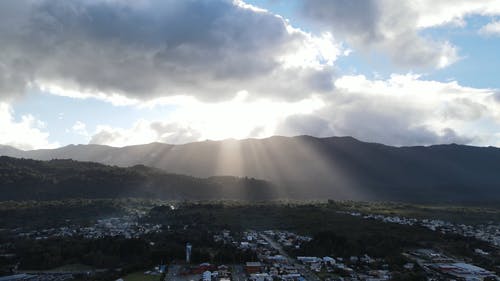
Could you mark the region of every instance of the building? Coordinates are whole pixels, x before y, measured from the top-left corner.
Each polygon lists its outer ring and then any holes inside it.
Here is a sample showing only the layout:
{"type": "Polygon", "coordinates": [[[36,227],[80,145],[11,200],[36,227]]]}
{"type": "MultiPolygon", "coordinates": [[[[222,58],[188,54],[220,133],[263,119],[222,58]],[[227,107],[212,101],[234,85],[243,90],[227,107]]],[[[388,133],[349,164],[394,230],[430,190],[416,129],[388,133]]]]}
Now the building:
{"type": "Polygon", "coordinates": [[[303,263],[315,263],[320,262],[323,260],[317,257],[308,257],[300,256],[296,258],[298,259],[297,260],[301,261],[303,263]]]}
{"type": "Polygon", "coordinates": [[[188,265],[191,261],[192,245],[189,243],[187,243],[186,246],[186,263],[188,263],[188,265]]]}
{"type": "Polygon", "coordinates": [[[195,267],[192,267],[191,269],[191,273],[194,274],[201,274],[204,272],[209,271],[213,271],[217,269],[215,266],[209,263],[202,263],[195,267]]]}
{"type": "Polygon", "coordinates": [[[251,274],[249,280],[254,281],[271,281],[274,279],[267,273],[254,273],[256,274],[251,274]]]}
{"type": "Polygon", "coordinates": [[[261,272],[262,266],[263,265],[259,262],[247,262],[245,266],[245,269],[248,274],[258,273],[261,272]]]}
{"type": "Polygon", "coordinates": [[[461,262],[456,263],[444,264],[439,264],[435,266],[438,271],[442,273],[453,277],[460,280],[498,280],[496,275],[494,273],[479,267],[469,264],[461,262]]]}
{"type": "Polygon", "coordinates": [[[202,280],[205,281],[211,281],[212,277],[212,273],[210,271],[206,271],[204,272],[203,272],[202,276],[202,280]]]}

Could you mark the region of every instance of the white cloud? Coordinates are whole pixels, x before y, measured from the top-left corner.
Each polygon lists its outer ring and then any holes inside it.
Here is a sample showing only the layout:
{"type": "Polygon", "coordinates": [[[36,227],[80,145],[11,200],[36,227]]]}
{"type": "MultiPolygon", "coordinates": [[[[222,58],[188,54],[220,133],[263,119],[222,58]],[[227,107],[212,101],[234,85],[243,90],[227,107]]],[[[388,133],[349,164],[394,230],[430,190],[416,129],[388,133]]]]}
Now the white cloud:
{"type": "Polygon", "coordinates": [[[50,134],[44,131],[45,124],[31,115],[24,115],[18,120],[14,120],[13,112],[10,106],[6,103],[0,103],[0,144],[9,145],[24,150],[44,148],[50,148],[57,147],[58,143],[53,143],[48,140],[49,135],[50,134]]]}
{"type": "Polygon", "coordinates": [[[458,26],[462,26],[466,25],[466,17],[473,15],[489,16],[500,15],[500,1],[496,0],[476,0],[472,1],[468,0],[442,0],[438,1],[428,0],[418,0],[420,1],[415,1],[409,6],[414,10],[417,15],[417,28],[426,28],[445,25],[449,24],[458,26]]]}
{"type": "Polygon", "coordinates": [[[141,102],[137,99],[127,98],[129,97],[116,93],[106,93],[93,90],[86,89],[80,90],[75,90],[79,87],[74,84],[67,84],[55,83],[44,81],[36,81],[35,83],[38,87],[40,91],[50,94],[58,96],[67,97],[77,99],[87,99],[91,98],[107,102],[115,106],[123,106],[140,104],[141,102]]]}
{"type": "Polygon", "coordinates": [[[76,121],[72,127],[72,131],[77,134],[84,137],[88,137],[89,135],[87,128],[85,123],[81,121],[76,121]]]}
{"type": "Polygon", "coordinates": [[[90,144],[103,144],[113,146],[122,146],[140,144],[148,143],[152,142],[157,141],[159,137],[155,131],[151,128],[150,123],[144,120],[139,120],[133,124],[131,128],[127,129],[109,127],[111,126],[101,125],[97,126],[96,132],[92,136],[90,140],[90,144]]]}
{"type": "Polygon", "coordinates": [[[207,139],[218,140],[230,138],[267,137],[273,135],[279,122],[294,114],[308,114],[322,107],[323,103],[319,97],[313,97],[294,102],[274,101],[267,99],[249,99],[247,92],[240,92],[236,97],[228,101],[213,103],[207,103],[194,100],[179,100],[175,106],[175,110],[169,114],[168,120],[138,120],[129,128],[116,128],[105,125],[98,126],[97,130],[92,134],[91,143],[119,146],[146,143],[157,141],[171,143],[182,143],[207,139]]]}
{"type": "Polygon", "coordinates": [[[481,28],[478,32],[482,35],[489,36],[500,36],[500,21],[494,21],[490,23],[489,23],[481,28]]]}
{"type": "Polygon", "coordinates": [[[287,118],[283,123],[279,124],[277,132],[288,135],[306,134],[325,135],[333,134],[353,136],[362,140],[378,142],[393,145],[423,145],[454,142],[461,143],[483,144],[495,138],[495,134],[500,130],[500,103],[495,100],[495,89],[479,89],[461,86],[455,81],[445,83],[431,80],[425,80],[421,75],[413,74],[393,74],[390,78],[385,80],[379,79],[371,80],[362,75],[352,76],[343,76],[335,81],[336,89],[334,94],[324,97],[324,106],[310,114],[300,114],[287,118]]]}
{"type": "Polygon", "coordinates": [[[92,144],[98,144],[119,147],[149,143],[154,142],[161,142],[173,144],[178,144],[199,141],[201,136],[199,132],[188,125],[174,122],[150,121],[141,119],[133,123],[130,128],[118,128],[105,125],[99,125],[94,133],[91,137],[89,143],[92,144]]]}

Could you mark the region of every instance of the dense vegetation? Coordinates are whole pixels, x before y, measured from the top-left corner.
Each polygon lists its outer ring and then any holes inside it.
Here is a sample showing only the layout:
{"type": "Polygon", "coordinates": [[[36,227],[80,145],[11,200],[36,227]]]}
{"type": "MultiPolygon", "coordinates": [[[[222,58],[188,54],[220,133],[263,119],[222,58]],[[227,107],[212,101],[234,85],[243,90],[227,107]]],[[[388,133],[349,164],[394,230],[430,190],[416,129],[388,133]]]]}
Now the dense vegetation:
{"type": "Polygon", "coordinates": [[[0,203],[0,228],[9,229],[20,227],[28,228],[32,229],[58,227],[71,224],[86,225],[97,219],[109,216],[123,215],[125,212],[124,205],[120,201],[102,200],[67,200],[65,201],[47,201],[38,202],[34,201],[24,202],[17,202],[11,201],[0,203]]]}
{"type": "Polygon", "coordinates": [[[275,187],[267,182],[250,178],[220,177],[213,177],[205,179],[167,173],[160,170],[140,165],[127,168],[123,168],[88,162],[81,162],[70,160],[62,160],[40,161],[25,159],[18,159],[7,157],[0,157],[0,200],[54,200],[72,198],[127,198],[131,197],[142,198],[173,199],[240,199],[257,200],[275,198],[275,187]]]}
{"type": "Polygon", "coordinates": [[[185,243],[190,242],[193,246],[192,259],[193,263],[212,262],[221,264],[226,263],[242,263],[246,261],[255,259],[255,255],[250,252],[241,252],[230,246],[224,246],[214,243],[210,232],[201,232],[193,228],[193,230],[178,230],[158,235],[150,235],[146,237],[134,239],[126,239],[122,237],[108,237],[94,240],[78,238],[51,239],[45,240],[12,240],[20,261],[20,269],[51,269],[67,264],[81,264],[88,265],[94,268],[113,268],[124,267],[130,270],[146,268],[155,265],[169,263],[175,260],[183,260],[185,256],[185,243]],[[154,241],[153,245],[148,242],[154,241]]]}
{"type": "Polygon", "coordinates": [[[212,230],[217,229],[230,229],[234,231],[249,229],[263,230],[268,229],[276,229],[289,230],[313,236],[315,239],[305,246],[297,255],[326,255],[341,256],[360,255],[366,253],[375,257],[383,257],[391,260],[402,261],[401,253],[405,250],[420,248],[437,248],[458,256],[476,256],[479,264],[490,267],[500,262],[500,253],[485,242],[453,235],[446,235],[420,227],[385,223],[378,221],[365,219],[344,214],[337,212],[345,209],[332,202],[328,204],[321,203],[307,204],[238,204],[233,202],[228,204],[224,203],[215,204],[193,203],[183,204],[174,210],[161,206],[153,208],[145,220],[158,223],[167,222],[174,226],[190,225],[200,229],[212,230]],[[496,254],[489,260],[483,260],[473,253],[475,248],[487,249],[496,254]]]}

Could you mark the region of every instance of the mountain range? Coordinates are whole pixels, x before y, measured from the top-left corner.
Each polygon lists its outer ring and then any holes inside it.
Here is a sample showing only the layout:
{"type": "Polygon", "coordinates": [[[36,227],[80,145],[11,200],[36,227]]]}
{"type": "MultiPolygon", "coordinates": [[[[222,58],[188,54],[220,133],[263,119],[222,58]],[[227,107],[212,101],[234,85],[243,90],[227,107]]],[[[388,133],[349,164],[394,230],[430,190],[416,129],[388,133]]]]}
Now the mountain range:
{"type": "Polygon", "coordinates": [[[454,144],[429,146],[395,147],[374,143],[363,142],[350,137],[339,137],[319,138],[308,136],[286,137],[277,136],[264,139],[258,139],[207,141],[176,145],[158,143],[121,147],[121,148],[99,145],[71,145],[55,149],[48,149],[24,151],[5,146],[0,147],[0,155],[41,160],[66,159],[95,162],[123,167],[142,165],[153,167],[169,173],[181,174],[197,177],[230,176],[255,178],[271,182],[275,187],[274,195],[280,198],[299,199],[387,200],[421,202],[471,202],[500,201],[500,149],[493,147],[478,147],[454,144]]]}

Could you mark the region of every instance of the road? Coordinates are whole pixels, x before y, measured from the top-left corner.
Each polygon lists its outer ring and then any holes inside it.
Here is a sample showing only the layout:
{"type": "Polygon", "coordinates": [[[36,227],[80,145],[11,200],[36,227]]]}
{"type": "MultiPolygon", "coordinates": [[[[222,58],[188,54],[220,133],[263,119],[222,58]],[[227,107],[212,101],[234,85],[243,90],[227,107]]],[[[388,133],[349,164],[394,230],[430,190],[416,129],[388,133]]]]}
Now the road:
{"type": "Polygon", "coordinates": [[[180,269],[180,266],[178,265],[172,265],[170,266],[169,267],[167,273],[165,277],[165,281],[176,280],[176,277],[178,277],[180,269]]]}
{"type": "Polygon", "coordinates": [[[283,249],[281,245],[265,234],[261,233],[260,234],[260,235],[265,241],[269,243],[270,246],[276,250],[283,256],[288,259],[290,263],[294,265],[299,271],[299,272],[306,280],[311,281],[321,281],[318,276],[317,276],[311,271],[302,264],[299,263],[296,259],[292,257],[283,249]]]}
{"type": "Polygon", "coordinates": [[[246,281],[247,279],[246,274],[242,265],[233,265],[232,268],[232,280],[237,281],[246,281]]]}

